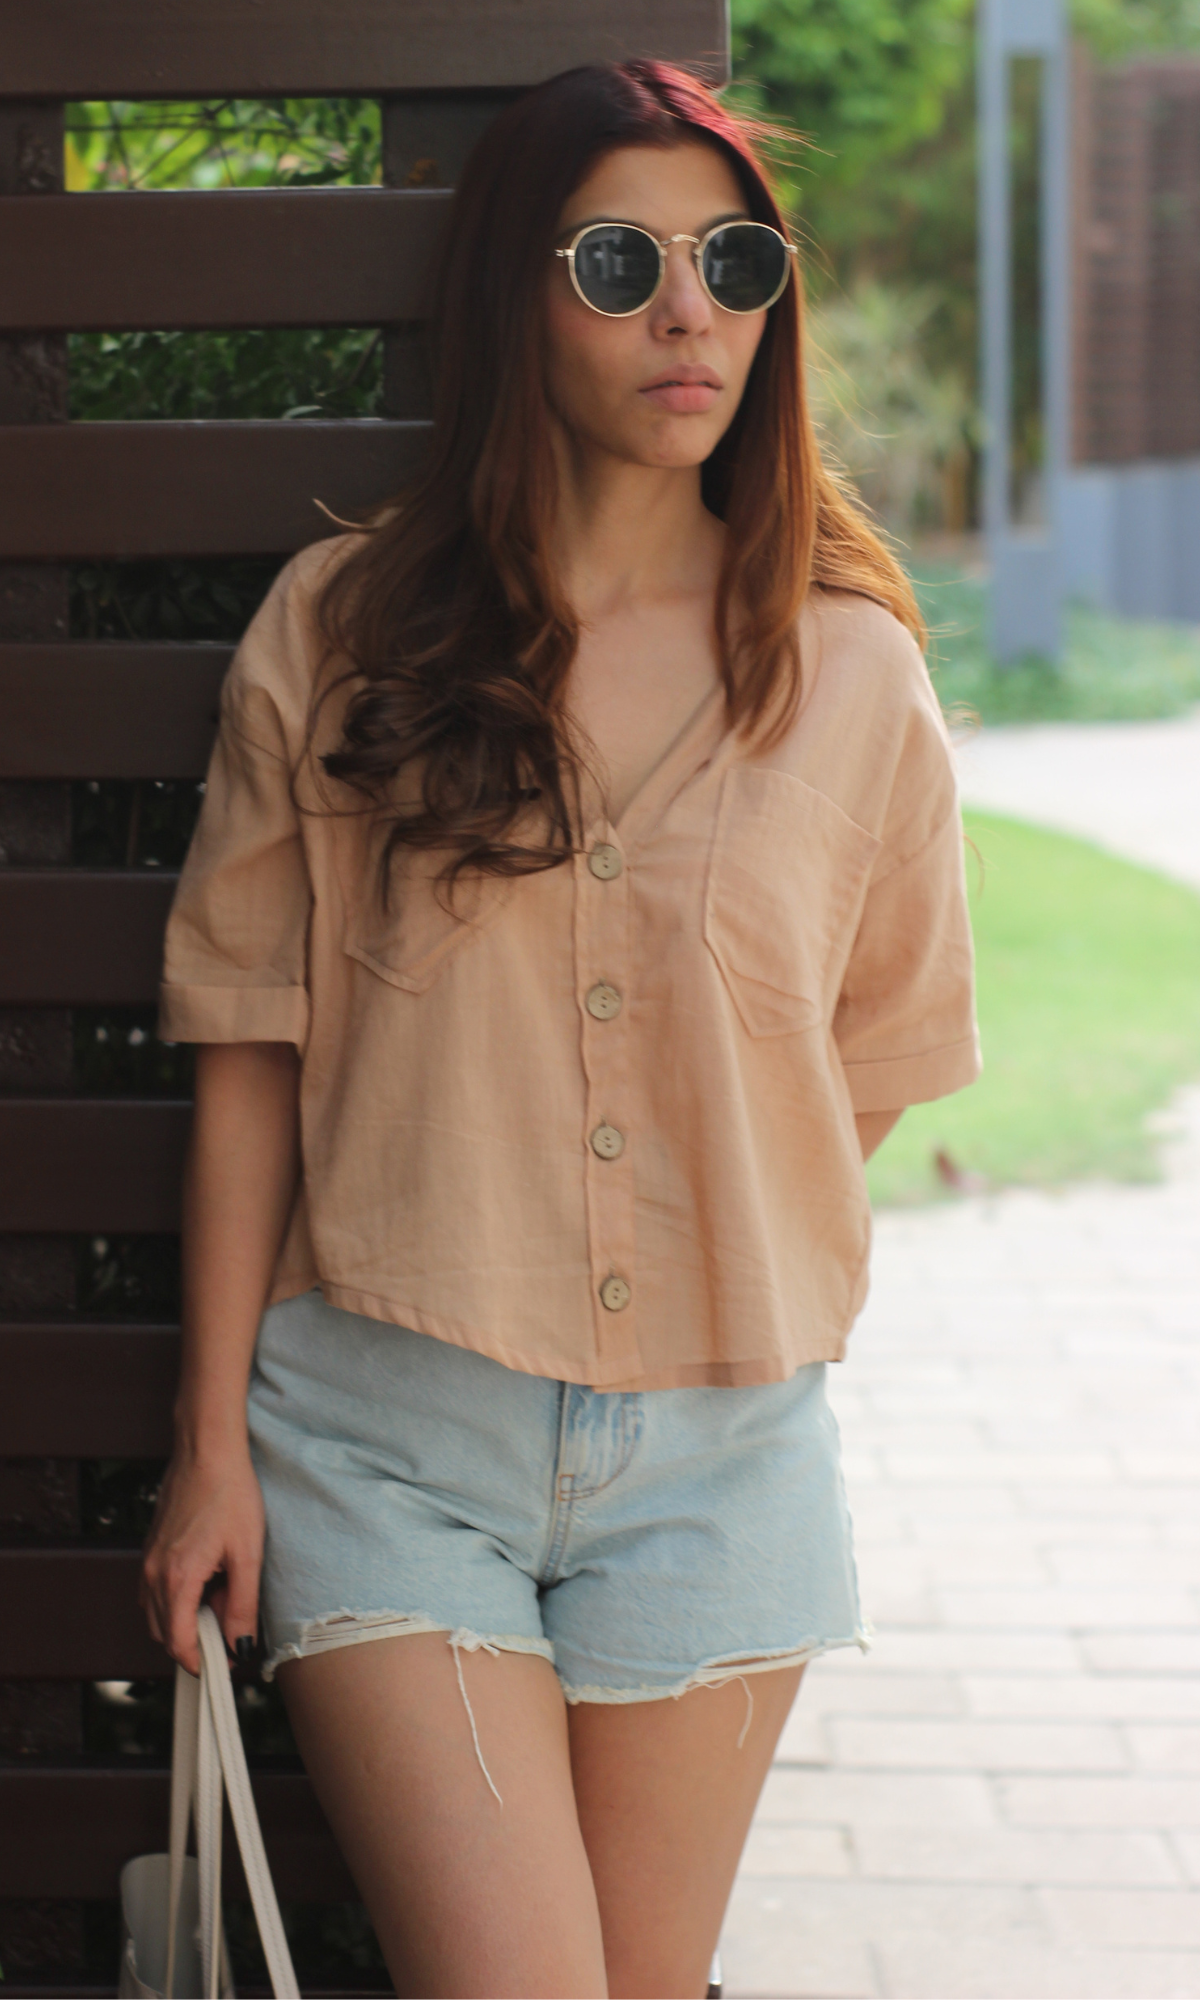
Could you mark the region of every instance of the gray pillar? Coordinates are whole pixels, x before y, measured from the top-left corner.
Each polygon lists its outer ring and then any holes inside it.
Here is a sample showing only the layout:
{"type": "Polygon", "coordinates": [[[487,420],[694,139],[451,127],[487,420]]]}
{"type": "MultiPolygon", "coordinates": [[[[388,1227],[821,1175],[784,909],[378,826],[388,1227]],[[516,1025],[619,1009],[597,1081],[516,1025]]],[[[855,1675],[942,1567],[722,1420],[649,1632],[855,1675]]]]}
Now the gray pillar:
{"type": "Polygon", "coordinates": [[[1063,0],[979,0],[979,212],[982,398],[985,427],[984,470],[984,523],[992,574],[990,641],[994,656],[1005,662],[1030,651],[1056,657],[1061,649],[1063,579],[1062,536],[1062,487],[1067,458],[1070,249],[1070,103],[1067,32],[1063,0]],[[1022,55],[1042,59],[1040,174],[1041,359],[1044,505],[1042,521],[1034,527],[1014,522],[1011,504],[1012,347],[1012,225],[1010,141],[1010,63],[1022,55]]]}

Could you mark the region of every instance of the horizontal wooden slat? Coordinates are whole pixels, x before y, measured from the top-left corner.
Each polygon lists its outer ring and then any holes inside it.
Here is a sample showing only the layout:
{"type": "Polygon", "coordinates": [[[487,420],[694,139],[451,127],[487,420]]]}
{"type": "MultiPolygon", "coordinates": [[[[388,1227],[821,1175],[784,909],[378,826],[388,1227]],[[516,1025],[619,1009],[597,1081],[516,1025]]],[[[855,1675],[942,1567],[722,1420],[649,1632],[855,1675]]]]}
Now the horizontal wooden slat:
{"type": "Polygon", "coordinates": [[[428,308],[431,267],[451,198],[445,190],[408,190],[342,189],[155,192],[46,196],[33,203],[23,196],[0,197],[0,328],[113,329],[375,324],[424,318],[428,308]]]}
{"type": "Polygon", "coordinates": [[[135,1549],[14,1549],[0,1549],[0,1598],[5,1610],[0,1625],[0,1678],[75,1679],[129,1679],[168,1674],[173,1670],[167,1653],[152,1639],[137,1597],[142,1555],[135,1549]]]}
{"type": "Polygon", "coordinates": [[[216,725],[219,691],[234,649],[226,645],[78,642],[74,644],[0,645],[0,777],[74,779],[200,778],[205,772],[216,725]]]}
{"type": "MultiPolygon", "coordinates": [[[[113,1897],[121,1865],[136,1854],[162,1850],[166,1847],[169,1773],[158,1770],[7,1770],[0,1771],[0,1897],[113,1897]]],[[[281,1899],[350,1900],[357,1894],[306,1776],[291,1773],[259,1772],[252,1778],[255,1797],[276,1889],[281,1899]]],[[[246,1896],[235,1842],[227,1821],[224,1843],[226,1893],[246,1896]]]]}
{"type": "MultiPolygon", "coordinates": [[[[5,2000],[113,2000],[117,1990],[114,1983],[96,1984],[58,1970],[48,1978],[24,1972],[4,1981],[5,2000]]],[[[395,1991],[390,1983],[384,1983],[383,1974],[373,1987],[362,1983],[370,1976],[356,1967],[350,1981],[337,1977],[335,1968],[308,1976],[304,1980],[304,1994],[313,2000],[327,1995],[329,2000],[381,2000],[395,1991]]],[[[237,1990],[241,2000],[271,2000],[271,1989],[267,1986],[239,1982],[237,1990]]]]}
{"type": "Polygon", "coordinates": [[[379,502],[397,489],[415,466],[429,432],[424,422],[350,421],[83,423],[0,427],[0,560],[226,555],[287,552],[339,531],[314,501],[340,516],[379,502]]]}
{"type": "Polygon", "coordinates": [[[100,1100],[37,1100],[0,1098],[0,1229],[21,1232],[170,1232],[178,1229],[180,1176],[190,1121],[190,1104],[174,1101],[100,1100]]]}
{"type": "Polygon", "coordinates": [[[0,1324],[0,1455],[29,1457],[153,1457],[170,1453],[172,1437],[172,1406],[178,1371],[179,1329],[173,1326],[98,1323],[0,1324]]]}
{"type": "Polygon", "coordinates": [[[0,868],[0,934],[5,940],[0,965],[0,1003],[27,1005],[135,1005],[155,999],[161,971],[163,933],[177,877],[164,872],[0,868]]]}
{"type": "Polygon", "coordinates": [[[688,63],[710,58],[723,75],[728,32],[722,0],[530,0],[382,0],[104,0],[37,0],[37,4],[6,7],[3,89],[12,96],[133,99],[219,95],[268,96],[378,93],[526,85],[582,62],[650,54],[688,63]]]}
{"type": "MultiPolygon", "coordinates": [[[[47,1978],[25,1971],[4,1981],[5,2000],[113,2000],[117,1990],[113,1983],[97,1984],[58,1969],[47,1978]]],[[[351,1981],[337,1977],[335,1967],[305,1977],[303,1993],[313,2000],[327,1995],[329,2000],[381,2000],[394,1992],[382,1975],[374,1986],[364,1984],[370,1975],[355,1967],[351,1981]]],[[[241,2000],[271,2000],[271,1990],[268,1986],[239,1982],[237,1990],[241,2000]]]]}

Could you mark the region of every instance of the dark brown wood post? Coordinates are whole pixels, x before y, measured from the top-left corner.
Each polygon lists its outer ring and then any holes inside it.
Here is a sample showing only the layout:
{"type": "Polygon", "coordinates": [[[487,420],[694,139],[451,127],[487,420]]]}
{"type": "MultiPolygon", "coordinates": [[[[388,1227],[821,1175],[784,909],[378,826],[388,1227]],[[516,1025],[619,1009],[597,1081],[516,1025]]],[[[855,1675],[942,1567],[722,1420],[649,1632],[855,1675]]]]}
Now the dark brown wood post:
{"type": "MultiPolygon", "coordinates": [[[[70,1681],[0,1681],[0,1757],[9,1762],[60,1761],[82,1749],[81,1689],[70,1681]]],[[[0,1319],[25,1321],[68,1316],[76,1307],[72,1240],[67,1236],[0,1234],[0,1319]]],[[[37,1457],[0,1459],[0,1535],[56,1539],[79,1532],[78,1466],[73,1460],[37,1457]]],[[[71,1083],[71,1017],[67,1008],[0,1008],[0,1092],[37,1096],[64,1093],[71,1083]]],[[[27,332],[0,338],[0,424],[62,423],[68,415],[65,335],[27,332]]],[[[70,860],[70,787],[63,782],[0,782],[0,866],[63,864],[70,860]]],[[[28,1969],[50,1965],[67,1972],[83,1966],[83,1907],[79,1903],[9,1899],[0,1905],[0,1963],[11,1982],[28,1969]]],[[[61,191],[63,182],[63,114],[61,105],[30,102],[0,106],[0,194],[34,196],[61,191]]],[[[57,564],[0,565],[0,641],[58,641],[68,636],[68,572],[57,564]]]]}

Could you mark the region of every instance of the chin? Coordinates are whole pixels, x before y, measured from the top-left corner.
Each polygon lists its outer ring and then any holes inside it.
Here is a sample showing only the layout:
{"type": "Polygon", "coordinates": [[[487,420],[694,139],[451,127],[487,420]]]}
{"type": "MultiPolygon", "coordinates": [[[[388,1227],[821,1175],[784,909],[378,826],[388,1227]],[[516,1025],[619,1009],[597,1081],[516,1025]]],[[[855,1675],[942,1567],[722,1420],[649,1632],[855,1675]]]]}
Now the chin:
{"type": "Polygon", "coordinates": [[[658,435],[634,454],[639,463],[660,468],[685,468],[702,464],[714,450],[722,432],[705,427],[703,433],[683,427],[688,420],[675,420],[679,427],[658,435]]]}

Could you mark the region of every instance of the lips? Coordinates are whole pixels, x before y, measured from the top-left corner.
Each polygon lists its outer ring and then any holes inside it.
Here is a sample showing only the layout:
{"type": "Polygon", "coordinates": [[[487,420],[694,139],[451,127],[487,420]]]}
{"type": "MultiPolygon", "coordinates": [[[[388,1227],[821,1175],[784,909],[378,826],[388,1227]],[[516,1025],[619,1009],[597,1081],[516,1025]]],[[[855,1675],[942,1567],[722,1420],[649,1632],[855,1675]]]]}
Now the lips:
{"type": "Polygon", "coordinates": [[[700,413],[709,409],[723,389],[721,378],[710,368],[696,364],[680,364],[663,372],[640,389],[639,394],[671,412],[681,414],[700,413]]]}

